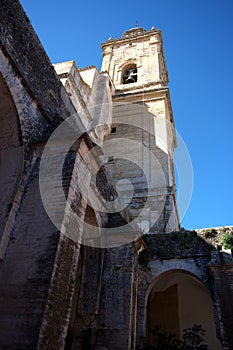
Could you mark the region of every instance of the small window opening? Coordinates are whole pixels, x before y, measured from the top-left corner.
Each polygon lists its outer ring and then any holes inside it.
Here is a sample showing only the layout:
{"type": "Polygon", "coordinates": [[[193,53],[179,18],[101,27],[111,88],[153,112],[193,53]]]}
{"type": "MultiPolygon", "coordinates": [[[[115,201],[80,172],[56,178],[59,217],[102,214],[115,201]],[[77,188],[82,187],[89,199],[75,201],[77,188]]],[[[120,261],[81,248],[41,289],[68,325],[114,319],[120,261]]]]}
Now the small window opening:
{"type": "Polygon", "coordinates": [[[116,132],[116,127],[111,127],[111,134],[115,134],[116,132]]]}
{"type": "Polygon", "coordinates": [[[137,82],[137,69],[136,65],[133,65],[129,67],[123,72],[123,84],[127,84],[137,82]]]}

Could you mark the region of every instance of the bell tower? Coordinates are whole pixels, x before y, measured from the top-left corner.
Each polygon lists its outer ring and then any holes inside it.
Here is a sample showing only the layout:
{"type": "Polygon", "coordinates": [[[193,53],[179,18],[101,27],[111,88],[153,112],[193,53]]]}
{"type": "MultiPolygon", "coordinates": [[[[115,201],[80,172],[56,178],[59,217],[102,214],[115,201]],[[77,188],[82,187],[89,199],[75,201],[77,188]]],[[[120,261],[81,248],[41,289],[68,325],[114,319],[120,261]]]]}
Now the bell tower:
{"type": "Polygon", "coordinates": [[[144,89],[149,87],[160,88],[166,86],[168,82],[168,76],[163,49],[161,32],[153,27],[149,32],[140,27],[136,27],[125,32],[120,39],[115,39],[109,38],[106,42],[102,44],[103,55],[102,70],[108,72],[117,90],[135,90],[144,89]]]}
{"type": "MultiPolygon", "coordinates": [[[[123,147],[124,141],[119,141],[119,146],[114,145],[114,151],[117,157],[111,157],[110,171],[117,184],[122,179],[129,181],[134,187],[133,198],[128,207],[132,216],[137,218],[137,225],[147,233],[169,232],[178,228],[179,224],[176,202],[176,193],[174,171],[174,160],[173,153],[176,146],[176,135],[168,85],[169,80],[166,65],[161,31],[153,27],[148,31],[140,27],[135,27],[125,32],[121,38],[115,39],[110,38],[102,44],[103,57],[102,66],[102,72],[108,73],[114,85],[113,104],[113,127],[109,139],[121,138],[135,141],[135,144],[129,143],[123,147]],[[128,164],[128,150],[134,151],[133,160],[134,166],[128,164]],[[126,153],[127,162],[119,160],[119,155],[126,153]],[[142,147],[136,146],[140,143],[142,147]],[[147,206],[145,211],[145,202],[147,206]],[[144,211],[141,210],[144,205],[144,211]]],[[[125,203],[129,203],[129,187],[121,185],[117,187],[122,188],[123,198],[125,198],[125,203]]]]}

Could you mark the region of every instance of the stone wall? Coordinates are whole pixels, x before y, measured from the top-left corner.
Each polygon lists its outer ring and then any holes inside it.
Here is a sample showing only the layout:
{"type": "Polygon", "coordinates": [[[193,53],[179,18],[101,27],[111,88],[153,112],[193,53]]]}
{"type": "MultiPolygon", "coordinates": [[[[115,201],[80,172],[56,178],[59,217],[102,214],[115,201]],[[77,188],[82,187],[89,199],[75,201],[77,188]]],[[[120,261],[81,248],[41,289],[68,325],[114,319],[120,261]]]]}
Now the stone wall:
{"type": "MultiPolygon", "coordinates": [[[[1,45],[0,60],[0,84],[1,90],[0,115],[2,128],[0,136],[1,152],[1,177],[1,183],[4,183],[5,201],[1,203],[3,208],[1,220],[2,235],[0,245],[1,258],[0,265],[0,347],[12,349],[36,349],[39,340],[38,348],[58,348],[64,345],[68,327],[76,274],[79,258],[79,247],[82,236],[82,224],[86,213],[87,189],[90,184],[91,175],[96,159],[91,162],[93,167],[85,170],[82,156],[94,145],[85,131],[84,126],[58,77],[28,19],[18,1],[5,1],[1,2],[0,23],[0,41],[1,45]],[[55,227],[48,216],[41,197],[39,182],[39,175],[42,153],[46,142],[57,125],[74,113],[76,117],[77,138],[83,136],[75,145],[70,144],[70,151],[61,174],[62,186],[68,199],[60,214],[62,220],[60,227],[55,227]],[[74,237],[70,234],[69,219],[71,208],[80,218],[80,227],[77,227],[74,237]],[[10,122],[8,130],[4,122],[5,115],[10,122]],[[82,178],[75,182],[82,173],[82,178]],[[8,157],[12,152],[14,157],[8,157]]],[[[59,176],[50,178],[50,170],[57,167],[58,155],[63,146],[56,138],[53,145],[55,153],[50,155],[47,179],[48,193],[57,183],[59,176]]],[[[50,198],[50,205],[56,209],[61,199],[54,191],[50,198]]],[[[93,171],[98,170],[98,164],[93,171]]]]}
{"type": "MultiPolygon", "coordinates": [[[[89,292],[86,288],[86,293],[81,296],[78,301],[78,305],[74,304],[76,307],[76,314],[72,339],[72,344],[71,349],[103,349],[115,349],[115,350],[135,348],[136,304],[137,261],[137,255],[138,245],[133,244],[122,247],[102,250],[103,256],[103,265],[101,275],[100,296],[97,308],[92,310],[88,316],[88,311],[96,298],[96,295],[92,293],[97,288],[96,279],[91,279],[91,271],[86,275],[83,270],[82,280],[81,284],[89,288],[89,292]]],[[[91,266],[91,261],[88,262],[86,266],[91,266]]],[[[88,257],[91,258],[93,254],[88,257]]]]}
{"type": "Polygon", "coordinates": [[[74,61],[68,61],[70,62],[65,62],[54,65],[55,69],[71,99],[88,133],[94,142],[102,147],[104,136],[109,133],[112,120],[112,98],[113,88],[110,79],[106,73],[99,73],[96,67],[88,67],[79,71],[74,61]]]}
{"type": "Polygon", "coordinates": [[[232,317],[233,309],[233,296],[232,298],[233,292],[233,264],[221,265],[218,264],[214,265],[210,265],[210,269],[214,282],[214,288],[217,307],[220,324],[219,336],[222,341],[222,350],[233,350],[233,333],[232,335],[233,323],[232,317]]]}
{"type": "Polygon", "coordinates": [[[141,102],[132,102],[130,97],[123,99],[115,95],[113,109],[113,125],[114,131],[105,138],[104,150],[109,157],[109,161],[107,168],[113,180],[113,182],[117,187],[123,204],[137,224],[139,229],[144,233],[153,232],[170,232],[174,230],[178,227],[178,221],[176,209],[176,204],[174,192],[174,180],[173,175],[169,170],[172,166],[167,152],[173,152],[174,145],[169,144],[172,139],[172,135],[166,136],[163,142],[163,147],[159,146],[161,140],[158,134],[158,125],[163,122],[166,130],[166,115],[162,121],[148,111],[148,107],[141,102]]]}

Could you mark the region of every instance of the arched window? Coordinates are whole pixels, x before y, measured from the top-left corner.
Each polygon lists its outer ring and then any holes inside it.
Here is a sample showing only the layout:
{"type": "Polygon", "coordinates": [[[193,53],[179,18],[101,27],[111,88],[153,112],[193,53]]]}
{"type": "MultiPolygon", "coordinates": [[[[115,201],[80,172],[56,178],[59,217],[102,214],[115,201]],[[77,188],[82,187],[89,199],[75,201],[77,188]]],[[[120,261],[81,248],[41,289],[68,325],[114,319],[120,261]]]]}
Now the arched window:
{"type": "Polygon", "coordinates": [[[130,64],[132,65],[129,65],[123,69],[122,76],[122,80],[123,84],[127,84],[137,82],[137,66],[134,64],[130,64]]]}

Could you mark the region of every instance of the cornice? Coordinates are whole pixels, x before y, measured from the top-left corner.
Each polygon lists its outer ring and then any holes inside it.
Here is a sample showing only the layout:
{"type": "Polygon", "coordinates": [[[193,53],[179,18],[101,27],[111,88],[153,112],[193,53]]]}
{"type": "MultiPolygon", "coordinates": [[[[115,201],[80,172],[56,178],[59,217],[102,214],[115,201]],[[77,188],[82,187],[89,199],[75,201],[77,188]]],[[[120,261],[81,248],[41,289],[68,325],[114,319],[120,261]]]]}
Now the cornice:
{"type": "Polygon", "coordinates": [[[159,39],[161,39],[161,31],[156,29],[152,29],[152,30],[144,32],[141,34],[133,36],[117,38],[115,39],[111,38],[101,44],[102,49],[105,47],[110,46],[114,46],[118,44],[121,44],[126,43],[130,41],[134,42],[137,41],[141,41],[147,38],[157,35],[159,36],[159,39]]]}

